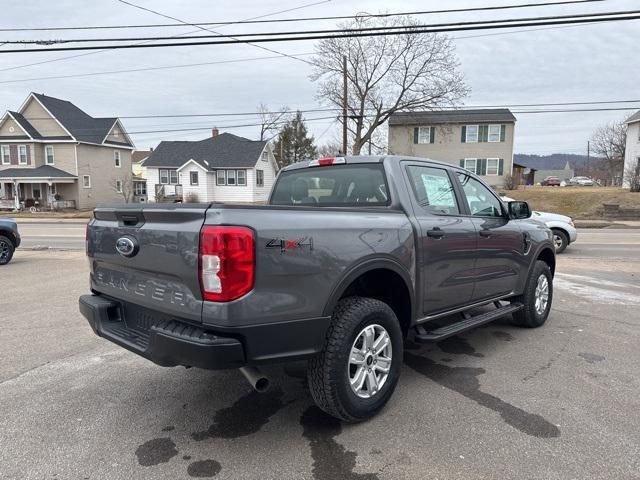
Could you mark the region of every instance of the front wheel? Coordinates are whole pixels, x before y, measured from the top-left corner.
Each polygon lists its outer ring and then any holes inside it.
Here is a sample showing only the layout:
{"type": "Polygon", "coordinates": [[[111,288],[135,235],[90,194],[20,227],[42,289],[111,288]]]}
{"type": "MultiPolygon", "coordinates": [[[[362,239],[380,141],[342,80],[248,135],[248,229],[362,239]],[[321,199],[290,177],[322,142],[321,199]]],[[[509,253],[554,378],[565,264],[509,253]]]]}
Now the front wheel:
{"type": "Polygon", "coordinates": [[[552,229],[553,236],[553,240],[556,254],[562,253],[567,247],[569,243],[569,239],[566,233],[562,231],[557,229],[552,229]]]}
{"type": "Polygon", "coordinates": [[[360,422],[373,416],[387,403],[395,388],[399,378],[403,354],[403,338],[401,328],[394,312],[388,305],[376,299],[361,297],[350,297],[340,301],[333,314],[322,351],[309,362],[307,376],[312,397],[318,406],[327,413],[339,419],[350,422],[360,422]]]}
{"type": "Polygon", "coordinates": [[[513,299],[513,301],[523,303],[524,307],[513,314],[514,323],[522,327],[534,328],[542,326],[547,320],[551,307],[553,295],[553,278],[548,264],[542,261],[537,260],[534,265],[527,280],[524,293],[520,296],[513,299]]]}
{"type": "Polygon", "coordinates": [[[13,256],[15,248],[12,242],[9,238],[0,235],[0,265],[4,265],[8,264],[11,260],[13,256]]]}

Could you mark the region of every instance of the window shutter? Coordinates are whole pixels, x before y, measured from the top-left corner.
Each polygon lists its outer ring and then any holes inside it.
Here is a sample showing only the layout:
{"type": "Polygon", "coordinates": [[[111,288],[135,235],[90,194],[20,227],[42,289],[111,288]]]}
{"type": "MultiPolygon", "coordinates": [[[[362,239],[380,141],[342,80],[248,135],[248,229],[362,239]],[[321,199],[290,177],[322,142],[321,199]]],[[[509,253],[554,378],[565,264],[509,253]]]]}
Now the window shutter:
{"type": "Polygon", "coordinates": [[[498,175],[503,175],[504,167],[504,159],[500,158],[502,159],[499,159],[498,168],[498,175]]]}
{"type": "Polygon", "coordinates": [[[483,176],[486,175],[486,159],[477,159],[476,164],[476,174],[483,176]]]}
{"type": "Polygon", "coordinates": [[[506,137],[506,125],[502,124],[504,125],[501,125],[500,140],[500,142],[504,142],[506,137]]]}
{"type": "Polygon", "coordinates": [[[418,144],[419,136],[419,127],[414,127],[413,138],[413,142],[414,144],[418,144]]]}
{"type": "Polygon", "coordinates": [[[463,159],[461,159],[459,163],[460,165],[460,167],[464,168],[464,166],[465,160],[463,159]]]}
{"type": "Polygon", "coordinates": [[[466,142],[466,127],[464,124],[461,129],[461,142],[464,143],[466,142]]]}
{"type": "Polygon", "coordinates": [[[430,142],[432,145],[435,141],[435,127],[430,127],[430,142]]]}
{"type": "Polygon", "coordinates": [[[18,146],[16,145],[10,145],[10,164],[13,165],[17,165],[18,163],[18,146]]]}

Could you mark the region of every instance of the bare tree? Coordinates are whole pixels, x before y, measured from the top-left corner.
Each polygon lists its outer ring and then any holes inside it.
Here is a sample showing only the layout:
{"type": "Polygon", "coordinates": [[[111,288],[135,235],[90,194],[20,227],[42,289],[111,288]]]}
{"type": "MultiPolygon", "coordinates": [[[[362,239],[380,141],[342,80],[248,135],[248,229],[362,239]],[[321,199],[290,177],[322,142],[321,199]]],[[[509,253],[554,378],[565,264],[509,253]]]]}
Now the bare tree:
{"type": "Polygon", "coordinates": [[[131,203],[133,199],[134,193],[134,183],[132,174],[126,174],[122,177],[116,178],[112,178],[109,184],[113,191],[117,193],[122,196],[125,203],[131,203]]]}
{"type": "Polygon", "coordinates": [[[340,154],[342,148],[340,142],[336,140],[334,140],[324,144],[317,148],[317,155],[323,158],[330,157],[334,157],[340,154]]]}
{"type": "MultiPolygon", "coordinates": [[[[319,81],[318,98],[341,109],[343,94],[343,56],[347,56],[348,109],[349,117],[348,128],[352,136],[352,152],[357,156],[376,131],[394,112],[403,111],[430,110],[458,104],[469,91],[459,70],[459,65],[451,38],[442,34],[420,33],[403,33],[399,35],[328,39],[322,40],[316,45],[315,67],[311,80],[319,81]]],[[[395,26],[415,27],[418,23],[411,16],[386,18],[360,16],[353,20],[339,25],[343,29],[395,26]]]]}
{"type": "Polygon", "coordinates": [[[290,119],[290,109],[286,106],[282,106],[278,111],[270,111],[268,106],[262,103],[260,103],[257,108],[260,125],[260,140],[262,141],[267,140],[278,132],[283,123],[290,119]]]}
{"type": "Polygon", "coordinates": [[[601,158],[600,164],[607,172],[610,177],[611,185],[615,185],[616,179],[623,176],[627,131],[627,124],[623,121],[616,121],[596,129],[591,138],[591,143],[594,153],[601,158]]]}
{"type": "Polygon", "coordinates": [[[640,192],[640,159],[635,166],[630,166],[625,170],[624,175],[624,181],[626,185],[629,185],[631,192],[640,192]]]}

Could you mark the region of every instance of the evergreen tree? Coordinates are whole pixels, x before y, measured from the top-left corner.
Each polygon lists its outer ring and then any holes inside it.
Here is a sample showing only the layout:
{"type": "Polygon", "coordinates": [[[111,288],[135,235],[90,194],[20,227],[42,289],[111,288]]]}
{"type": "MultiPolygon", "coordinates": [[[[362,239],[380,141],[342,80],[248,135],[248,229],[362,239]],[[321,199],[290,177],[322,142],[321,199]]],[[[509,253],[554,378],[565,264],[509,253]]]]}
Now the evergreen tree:
{"type": "Polygon", "coordinates": [[[301,111],[297,111],[295,117],[290,120],[282,127],[274,146],[274,154],[280,168],[302,160],[313,159],[316,155],[313,136],[309,136],[301,111]]]}

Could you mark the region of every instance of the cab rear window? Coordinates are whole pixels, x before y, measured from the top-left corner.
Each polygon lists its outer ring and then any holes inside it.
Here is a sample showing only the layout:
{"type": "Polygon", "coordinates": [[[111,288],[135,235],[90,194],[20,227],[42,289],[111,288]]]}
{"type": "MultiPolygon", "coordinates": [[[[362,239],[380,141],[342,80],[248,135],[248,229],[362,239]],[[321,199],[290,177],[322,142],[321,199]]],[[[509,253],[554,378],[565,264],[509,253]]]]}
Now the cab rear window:
{"type": "Polygon", "coordinates": [[[362,164],[360,165],[339,165],[308,168],[283,172],[279,177],[274,188],[270,203],[276,205],[335,206],[383,206],[389,204],[389,198],[388,189],[382,165],[376,164],[362,164]]]}

